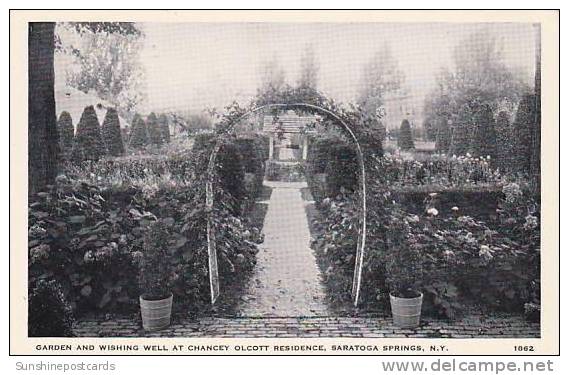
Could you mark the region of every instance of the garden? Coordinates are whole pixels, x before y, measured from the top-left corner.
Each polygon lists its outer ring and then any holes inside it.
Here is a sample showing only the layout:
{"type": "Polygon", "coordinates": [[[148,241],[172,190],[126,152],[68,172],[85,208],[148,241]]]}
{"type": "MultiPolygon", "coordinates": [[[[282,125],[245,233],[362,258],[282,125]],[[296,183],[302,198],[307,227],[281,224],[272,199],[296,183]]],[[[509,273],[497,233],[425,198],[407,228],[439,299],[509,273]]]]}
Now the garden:
{"type": "Polygon", "coordinates": [[[220,317],[235,319],[246,311],[254,317],[375,316],[402,328],[417,327],[423,318],[459,323],[464,317],[511,314],[539,324],[541,312],[540,82],[537,73],[532,88],[503,62],[493,35],[478,31],[456,44],[451,62],[434,78],[431,92],[408,95],[405,79],[389,47],[379,48],[362,68],[362,85],[349,88],[350,98],[343,103],[319,91],[314,47],[307,46],[299,61],[301,73],[296,83],[288,84],[278,60],[244,65],[262,67],[255,93],[244,107],[236,101],[254,87],[227,96],[228,85],[208,83],[207,90],[183,90],[193,102],[167,107],[161,98],[148,101],[140,53],[145,30],[160,34],[150,24],[70,23],[34,25],[45,28],[31,37],[49,45],[52,66],[57,53],[76,64],[65,70],[64,94],[59,93],[56,118],[55,84],[44,85],[44,77],[31,78],[31,97],[45,97],[51,106],[31,99],[29,130],[28,255],[28,336],[73,336],[77,321],[123,319],[137,323],[134,333],[162,330],[175,321],[220,317]],[[80,113],[59,109],[70,104],[69,98],[82,100],[80,113]],[[413,95],[424,99],[421,116],[409,101],[413,95]],[[229,98],[237,100],[220,111],[213,104],[229,98]]]}

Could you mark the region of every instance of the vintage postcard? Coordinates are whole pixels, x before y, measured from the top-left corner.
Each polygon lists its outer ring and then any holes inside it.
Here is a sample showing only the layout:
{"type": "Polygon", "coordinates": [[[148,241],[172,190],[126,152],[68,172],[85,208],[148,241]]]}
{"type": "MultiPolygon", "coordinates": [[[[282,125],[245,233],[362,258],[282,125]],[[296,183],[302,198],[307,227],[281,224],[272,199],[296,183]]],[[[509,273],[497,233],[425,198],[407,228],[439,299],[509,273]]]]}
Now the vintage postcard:
{"type": "Polygon", "coordinates": [[[559,11],[515,11],[15,11],[10,11],[10,148],[11,162],[10,185],[10,353],[17,355],[528,355],[559,354],[559,11]]]}

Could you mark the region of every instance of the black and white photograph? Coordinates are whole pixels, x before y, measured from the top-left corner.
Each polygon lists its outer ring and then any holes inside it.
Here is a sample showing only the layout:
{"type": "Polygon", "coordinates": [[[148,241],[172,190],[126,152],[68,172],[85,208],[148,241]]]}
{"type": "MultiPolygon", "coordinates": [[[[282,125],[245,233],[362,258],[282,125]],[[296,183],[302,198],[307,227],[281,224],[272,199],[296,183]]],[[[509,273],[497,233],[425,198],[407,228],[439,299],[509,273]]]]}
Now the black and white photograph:
{"type": "MultiPolygon", "coordinates": [[[[373,350],[392,339],[411,344],[401,351],[429,351],[415,339],[444,339],[449,343],[465,339],[543,339],[543,273],[558,271],[542,268],[542,187],[555,181],[542,180],[543,128],[558,129],[557,123],[542,123],[542,24],[538,22],[394,22],[308,22],[190,21],[163,22],[163,16],[155,21],[125,21],[70,17],[68,21],[26,23],[27,86],[27,270],[15,270],[25,282],[27,338],[169,338],[202,339],[365,338],[366,348],[339,346],[337,355],[373,350]]],[[[552,260],[559,249],[548,248],[552,260]]]]}

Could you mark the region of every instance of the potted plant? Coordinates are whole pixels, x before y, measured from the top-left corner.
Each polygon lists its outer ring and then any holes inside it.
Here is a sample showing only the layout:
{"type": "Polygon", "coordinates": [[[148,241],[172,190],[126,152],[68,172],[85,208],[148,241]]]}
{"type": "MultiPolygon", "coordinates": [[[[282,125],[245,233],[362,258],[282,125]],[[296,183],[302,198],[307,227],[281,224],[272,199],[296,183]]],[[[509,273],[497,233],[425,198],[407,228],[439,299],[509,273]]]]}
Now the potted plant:
{"type": "Polygon", "coordinates": [[[409,224],[403,214],[399,212],[395,212],[390,220],[389,227],[387,233],[387,249],[385,258],[386,280],[390,293],[390,302],[394,324],[400,327],[410,328],[418,326],[420,322],[423,294],[420,290],[423,270],[422,269],[422,255],[417,248],[410,240],[410,229],[409,224]]]}
{"type": "Polygon", "coordinates": [[[143,328],[148,331],[154,331],[162,329],[170,325],[173,299],[173,295],[171,291],[171,283],[172,279],[170,254],[167,246],[169,238],[169,232],[166,224],[161,221],[156,221],[149,225],[148,229],[144,237],[143,249],[139,265],[139,279],[141,294],[139,298],[140,303],[143,328]]]}

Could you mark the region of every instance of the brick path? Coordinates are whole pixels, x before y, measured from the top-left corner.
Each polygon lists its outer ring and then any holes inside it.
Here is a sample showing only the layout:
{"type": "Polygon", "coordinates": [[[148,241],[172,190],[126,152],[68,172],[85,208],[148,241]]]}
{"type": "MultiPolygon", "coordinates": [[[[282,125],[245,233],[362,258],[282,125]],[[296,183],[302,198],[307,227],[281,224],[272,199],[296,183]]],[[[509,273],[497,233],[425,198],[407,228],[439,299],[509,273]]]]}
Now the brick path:
{"type": "Polygon", "coordinates": [[[241,338],[254,337],[334,337],[389,338],[405,337],[416,338],[536,338],[540,336],[539,324],[525,322],[521,316],[503,315],[495,317],[470,316],[456,322],[446,322],[425,318],[420,327],[415,329],[402,329],[394,326],[390,318],[382,317],[323,317],[301,318],[221,318],[209,317],[196,320],[184,319],[173,319],[172,325],[166,329],[158,332],[148,333],[141,329],[139,318],[123,318],[107,320],[101,319],[84,320],[76,323],[74,330],[77,336],[86,337],[227,337],[241,338]]]}
{"type": "Polygon", "coordinates": [[[265,239],[257,256],[257,263],[248,289],[242,298],[242,302],[238,314],[242,316],[264,317],[303,316],[329,316],[325,301],[325,294],[316,260],[309,246],[310,236],[306,215],[300,189],[307,186],[305,182],[273,182],[265,181],[266,185],[273,188],[263,228],[265,239]]]}

